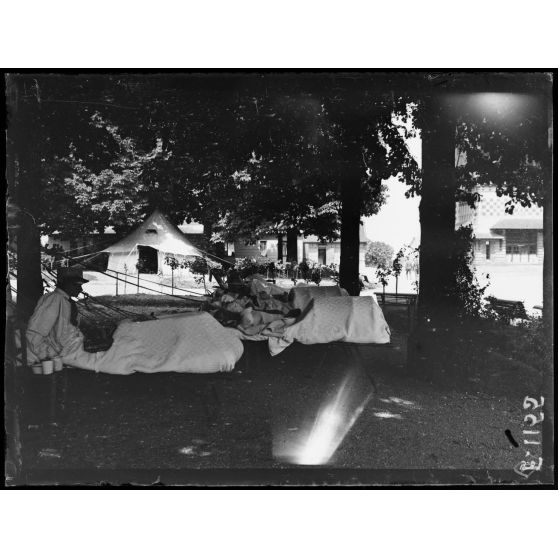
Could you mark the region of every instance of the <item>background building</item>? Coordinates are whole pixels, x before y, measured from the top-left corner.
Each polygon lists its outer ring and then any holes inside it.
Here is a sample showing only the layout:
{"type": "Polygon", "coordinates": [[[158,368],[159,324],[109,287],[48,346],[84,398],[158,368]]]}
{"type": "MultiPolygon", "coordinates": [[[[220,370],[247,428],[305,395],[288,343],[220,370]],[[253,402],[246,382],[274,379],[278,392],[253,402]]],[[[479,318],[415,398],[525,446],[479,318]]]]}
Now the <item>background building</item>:
{"type": "Polygon", "coordinates": [[[498,264],[535,264],[542,265],[543,259],[543,209],[535,205],[524,208],[517,204],[512,215],[505,212],[506,203],[510,198],[506,196],[497,197],[495,185],[483,185],[474,189],[482,196],[475,208],[471,208],[466,202],[457,202],[456,213],[456,227],[471,225],[475,239],[474,244],[474,261],[475,265],[498,264]]]}
{"type": "MultiPolygon", "coordinates": [[[[340,265],[340,255],[341,245],[340,240],[332,242],[322,242],[315,236],[298,236],[297,245],[297,261],[307,260],[311,262],[327,265],[333,264],[340,265]]],[[[251,258],[266,257],[276,261],[278,258],[278,237],[270,235],[262,237],[256,241],[252,242],[241,239],[227,245],[228,254],[231,255],[233,251],[236,258],[251,258]]],[[[361,270],[365,265],[365,256],[367,245],[369,241],[364,231],[364,227],[360,224],[359,237],[360,243],[359,260],[361,270]]],[[[286,237],[283,238],[283,256],[286,257],[286,237]]]]}

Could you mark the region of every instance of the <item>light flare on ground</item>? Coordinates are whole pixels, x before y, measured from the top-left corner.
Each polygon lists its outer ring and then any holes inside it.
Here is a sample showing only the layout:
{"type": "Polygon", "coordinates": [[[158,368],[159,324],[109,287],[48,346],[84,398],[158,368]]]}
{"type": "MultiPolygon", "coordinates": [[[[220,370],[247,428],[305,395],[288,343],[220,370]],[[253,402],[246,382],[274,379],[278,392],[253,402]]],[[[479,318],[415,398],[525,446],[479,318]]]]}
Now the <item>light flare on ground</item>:
{"type": "Polygon", "coordinates": [[[380,411],[382,412],[376,412],[375,411],[374,416],[378,418],[392,418],[401,420],[402,416],[399,414],[389,412],[385,411],[380,411]]]}
{"type": "Polygon", "coordinates": [[[328,463],[374,394],[372,385],[366,393],[362,394],[362,384],[358,385],[354,375],[349,373],[345,378],[332,398],[328,399],[319,409],[313,422],[309,427],[304,427],[297,431],[297,438],[284,434],[275,436],[274,445],[274,454],[276,458],[296,464],[305,465],[323,465],[328,463]]]}

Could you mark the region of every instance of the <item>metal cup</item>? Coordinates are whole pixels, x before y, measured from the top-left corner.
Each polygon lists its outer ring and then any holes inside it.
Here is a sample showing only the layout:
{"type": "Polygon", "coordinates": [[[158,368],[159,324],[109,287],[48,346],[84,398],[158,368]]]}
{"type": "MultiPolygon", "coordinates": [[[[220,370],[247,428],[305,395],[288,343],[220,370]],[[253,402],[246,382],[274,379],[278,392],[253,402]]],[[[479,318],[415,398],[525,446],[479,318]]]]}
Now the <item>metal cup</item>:
{"type": "Polygon", "coordinates": [[[54,362],[51,360],[45,360],[43,361],[42,362],[42,369],[43,375],[49,375],[53,373],[54,371],[54,362]]]}

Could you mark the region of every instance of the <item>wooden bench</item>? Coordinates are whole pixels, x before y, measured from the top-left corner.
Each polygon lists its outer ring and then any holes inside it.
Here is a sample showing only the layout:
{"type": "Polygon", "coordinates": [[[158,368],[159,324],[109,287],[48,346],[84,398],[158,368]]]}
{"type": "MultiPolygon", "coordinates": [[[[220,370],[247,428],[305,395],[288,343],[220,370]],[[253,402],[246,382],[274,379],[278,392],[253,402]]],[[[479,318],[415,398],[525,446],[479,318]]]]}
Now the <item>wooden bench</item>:
{"type": "Polygon", "coordinates": [[[497,314],[499,318],[510,323],[515,319],[527,319],[527,314],[524,305],[522,301],[501,299],[490,297],[489,299],[489,308],[497,314]]]}
{"type": "Polygon", "coordinates": [[[376,292],[375,294],[379,304],[382,306],[391,305],[399,305],[407,307],[407,311],[409,323],[410,324],[416,308],[418,296],[416,293],[400,293],[376,292]]]}

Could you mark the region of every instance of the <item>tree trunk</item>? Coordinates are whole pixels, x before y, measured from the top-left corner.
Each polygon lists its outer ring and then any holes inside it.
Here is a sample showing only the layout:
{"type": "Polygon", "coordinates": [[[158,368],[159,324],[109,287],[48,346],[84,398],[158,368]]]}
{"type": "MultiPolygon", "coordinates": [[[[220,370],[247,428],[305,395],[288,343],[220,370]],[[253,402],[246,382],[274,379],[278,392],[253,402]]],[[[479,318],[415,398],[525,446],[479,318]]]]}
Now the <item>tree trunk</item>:
{"type": "Polygon", "coordinates": [[[360,179],[359,175],[353,175],[346,179],[342,185],[341,194],[341,243],[340,266],[340,286],[348,291],[351,296],[358,296],[360,292],[359,269],[360,244],[359,239],[360,218],[362,195],[360,179]]]}
{"type": "Polygon", "coordinates": [[[455,161],[456,129],[453,116],[439,96],[426,100],[423,107],[422,146],[422,182],[419,212],[421,231],[419,278],[418,320],[409,337],[408,346],[408,368],[415,374],[428,375],[447,374],[455,365],[455,344],[457,340],[455,329],[458,305],[456,300],[453,256],[455,232],[455,161]]]}
{"type": "Polygon", "coordinates": [[[211,243],[211,239],[213,232],[213,222],[206,219],[203,223],[203,245],[202,249],[206,251],[210,251],[212,245],[211,243]]]}
{"type": "Polygon", "coordinates": [[[277,238],[278,240],[278,253],[277,257],[278,261],[282,262],[283,260],[283,235],[284,234],[280,233],[277,238]]]}
{"type": "Polygon", "coordinates": [[[418,306],[419,320],[448,325],[455,320],[458,305],[454,288],[453,252],[455,229],[455,196],[456,188],[455,165],[456,129],[453,115],[437,98],[426,101],[424,120],[425,124],[422,131],[422,170],[423,174],[419,210],[421,229],[419,302],[418,306]]]}
{"type": "Polygon", "coordinates": [[[207,252],[213,254],[219,258],[225,258],[227,254],[226,253],[225,244],[222,242],[212,242],[211,239],[213,234],[214,222],[211,220],[204,220],[203,223],[203,245],[201,248],[207,252]]]}
{"type": "Polygon", "coordinates": [[[219,258],[225,258],[227,255],[224,242],[217,242],[213,244],[213,253],[219,258]]]}
{"type": "Polygon", "coordinates": [[[15,195],[15,200],[19,209],[18,213],[16,234],[17,242],[17,304],[19,317],[25,320],[30,317],[38,300],[43,292],[41,269],[41,257],[40,234],[33,216],[38,205],[38,194],[40,186],[40,151],[39,140],[35,131],[33,113],[37,108],[37,101],[30,94],[28,100],[22,102],[22,77],[11,77],[8,83],[11,117],[9,132],[9,144],[13,150],[11,157],[17,170],[17,177],[13,174],[14,184],[10,185],[15,195]]]}
{"type": "Polygon", "coordinates": [[[298,231],[293,228],[287,230],[287,261],[292,262],[298,262],[298,231]]]}
{"type": "Polygon", "coordinates": [[[33,312],[37,302],[43,293],[43,288],[41,270],[41,262],[40,239],[39,232],[32,218],[24,213],[20,213],[19,225],[17,235],[17,302],[18,314],[21,319],[26,320],[30,317],[33,312]]]}

